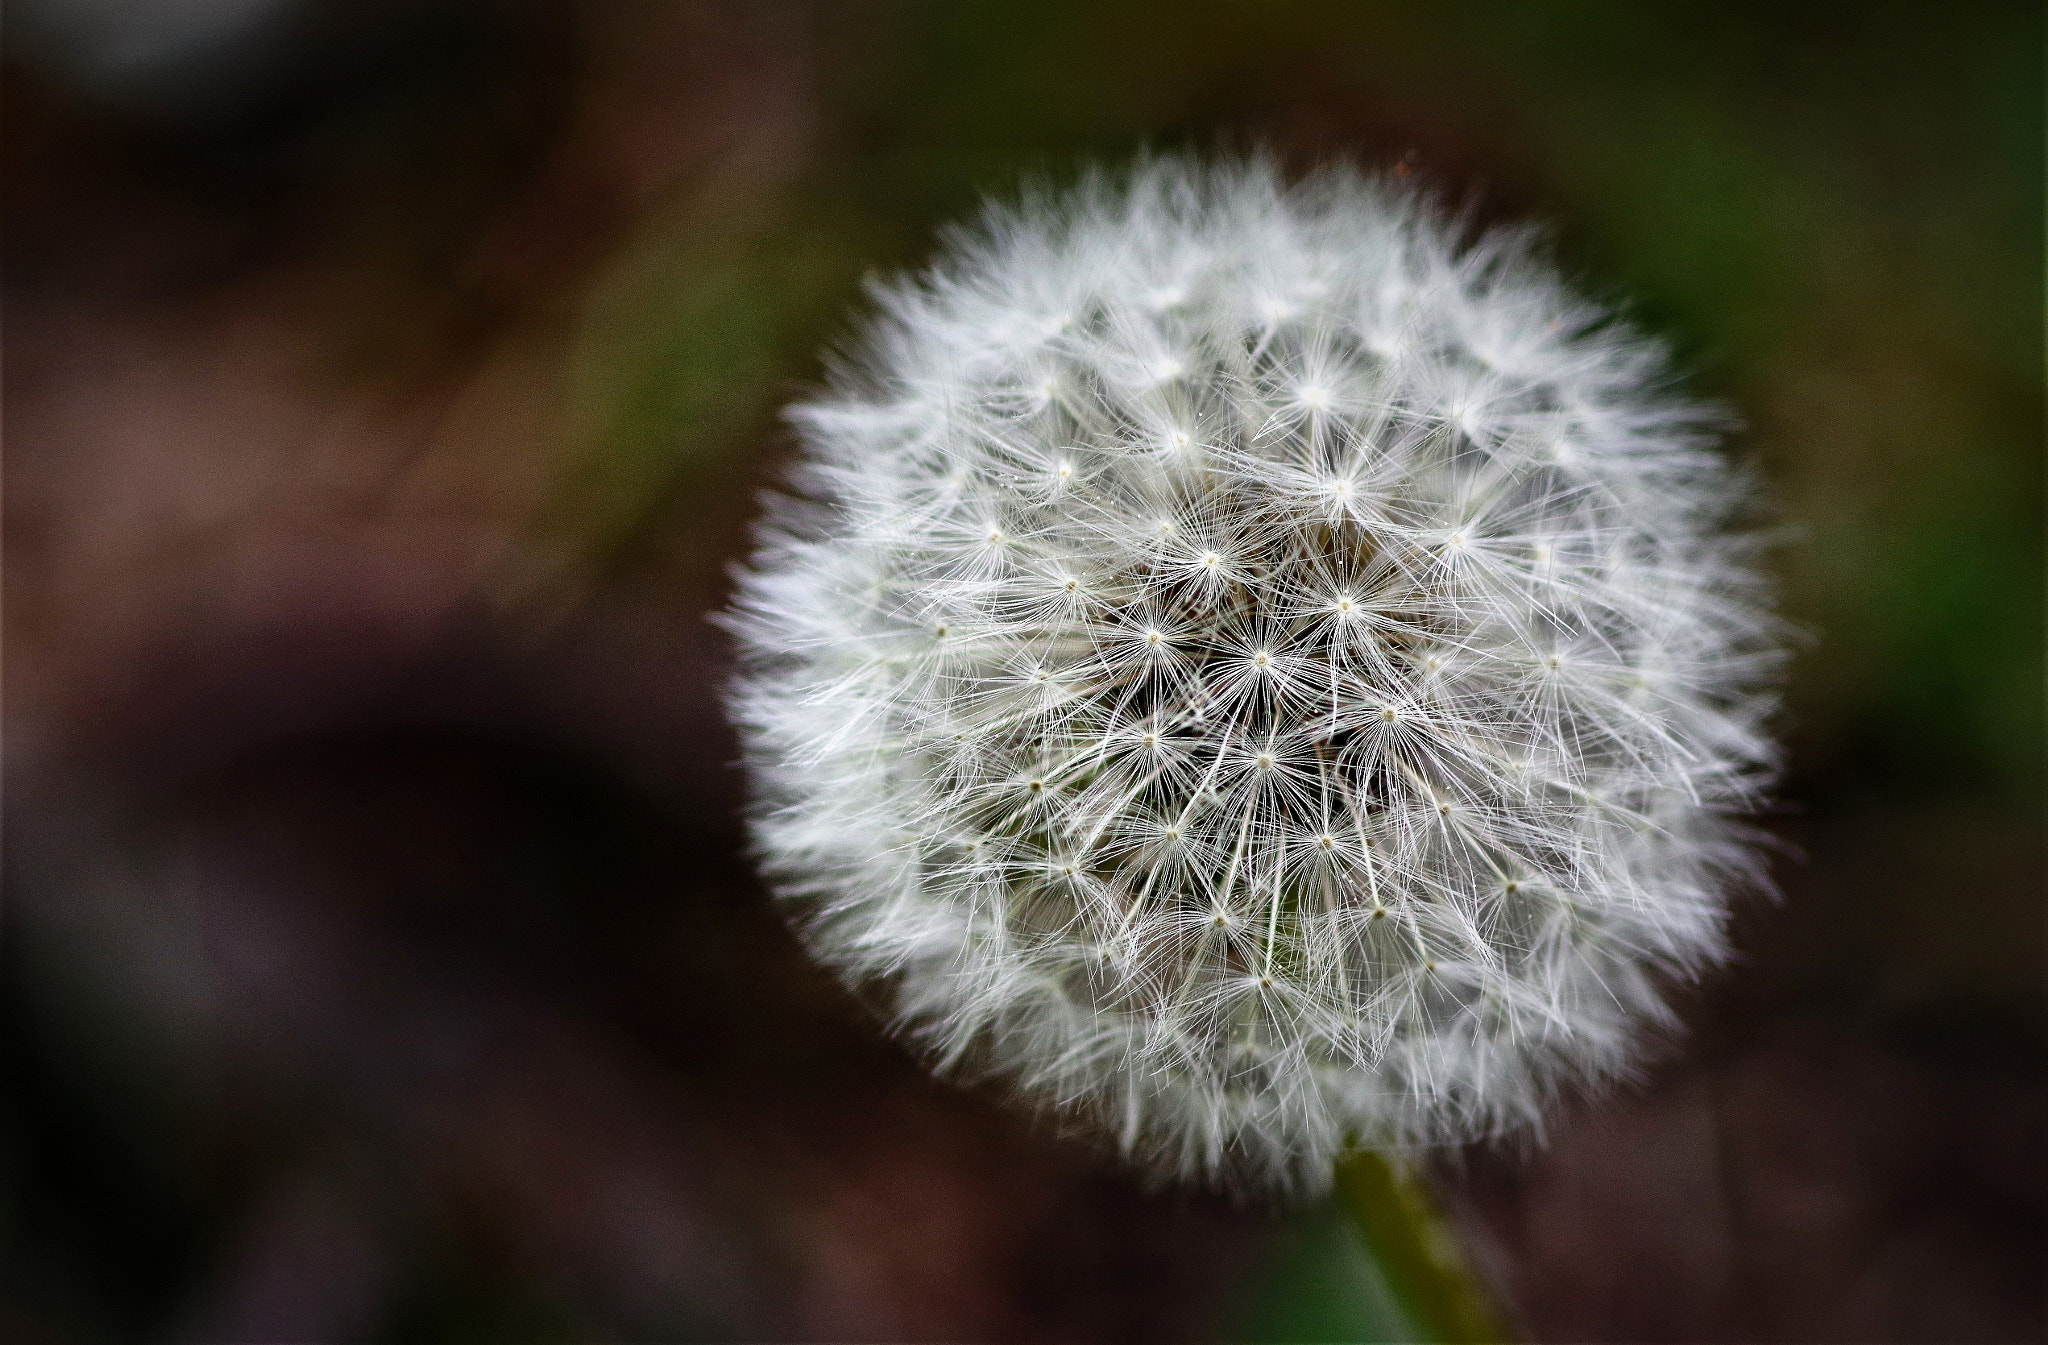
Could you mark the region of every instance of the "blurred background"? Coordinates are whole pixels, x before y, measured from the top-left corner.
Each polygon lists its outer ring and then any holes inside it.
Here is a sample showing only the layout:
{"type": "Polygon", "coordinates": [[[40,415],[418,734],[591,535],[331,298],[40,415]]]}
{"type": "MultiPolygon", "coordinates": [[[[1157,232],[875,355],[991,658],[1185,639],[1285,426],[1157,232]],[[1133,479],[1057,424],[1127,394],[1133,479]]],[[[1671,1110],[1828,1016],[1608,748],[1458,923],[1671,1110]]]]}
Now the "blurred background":
{"type": "Polygon", "coordinates": [[[1485,220],[1547,220],[1569,273],[1675,343],[1697,386],[1744,417],[1732,449],[1771,484],[1785,611],[1807,633],[1790,682],[1775,901],[1741,908],[1738,965],[1681,997],[1689,1027],[1640,1086],[1576,1105],[1541,1148],[1473,1151],[1439,1174],[1475,1259],[1532,1341],[2013,1341],[2041,1339],[2048,1168],[2042,900],[2042,17],[2033,3],[1198,0],[15,0],[8,14],[6,89],[6,898],[0,968],[0,1337],[23,1342],[1169,1341],[1348,1338],[1363,1268],[1331,1216],[1144,1189],[1104,1156],[979,1094],[933,1084],[797,952],[749,871],[736,818],[741,783],[717,702],[730,651],[711,625],[761,490],[793,448],[776,410],[814,384],[869,275],[925,256],[934,228],[1020,179],[1155,147],[1268,145],[1299,167],[1336,155],[1412,175],[1485,220]]]}

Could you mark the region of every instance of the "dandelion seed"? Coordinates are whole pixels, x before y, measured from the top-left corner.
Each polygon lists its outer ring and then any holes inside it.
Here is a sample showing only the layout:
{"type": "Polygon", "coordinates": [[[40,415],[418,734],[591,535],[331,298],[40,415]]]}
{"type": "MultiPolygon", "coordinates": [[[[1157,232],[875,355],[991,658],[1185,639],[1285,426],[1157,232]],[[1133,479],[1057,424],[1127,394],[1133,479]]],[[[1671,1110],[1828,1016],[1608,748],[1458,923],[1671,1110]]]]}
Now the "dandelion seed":
{"type": "Polygon", "coordinates": [[[733,697],[757,791],[755,841],[814,953],[851,980],[887,985],[902,1032],[936,1059],[1092,1121],[1153,1170],[1253,1185],[1316,1188],[1343,1146],[1451,1143],[1529,1125],[1561,1087],[1626,1071],[1642,1024],[1669,1022],[1659,985],[1722,959],[1726,890],[1756,872],[1741,826],[1775,760],[1765,732],[1776,640],[1747,540],[1728,526],[1745,491],[1709,450],[1714,415],[1671,394],[1661,349],[1572,295],[1518,233],[1470,238],[1404,185],[1337,170],[1290,187],[1263,161],[1214,168],[1171,158],[1002,209],[924,275],[888,287],[869,346],[825,401],[796,409],[814,504],[781,508],[729,615],[747,661],[733,697]]]}

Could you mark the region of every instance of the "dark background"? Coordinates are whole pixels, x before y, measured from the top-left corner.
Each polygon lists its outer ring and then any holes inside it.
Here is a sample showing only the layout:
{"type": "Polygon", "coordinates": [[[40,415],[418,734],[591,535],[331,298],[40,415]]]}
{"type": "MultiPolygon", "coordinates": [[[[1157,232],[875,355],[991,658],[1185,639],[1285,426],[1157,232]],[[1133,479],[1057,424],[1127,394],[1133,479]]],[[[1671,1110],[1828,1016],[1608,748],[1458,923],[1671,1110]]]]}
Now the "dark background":
{"type": "Polygon", "coordinates": [[[1699,388],[1734,405],[1777,504],[1784,609],[1806,632],[1789,687],[1777,902],[1744,905],[1738,965],[1683,999],[1691,1030],[1642,1084],[1561,1115],[1542,1150],[1471,1153],[1442,1182],[1478,1261],[1532,1340],[2018,1342],[2043,1335],[2044,1071],[2041,779],[2041,15],[2033,4],[1797,3],[850,0],[15,0],[6,37],[7,893],[0,987],[0,1337],[19,1342],[810,1340],[1176,1341],[1314,1333],[1329,1279],[1301,1270],[1317,1216],[1141,1188],[1106,1158],[981,1096],[932,1084],[796,952],[748,871],[719,693],[730,655],[710,625],[759,491],[791,449],[775,409],[813,382],[869,271],[910,264],[984,192],[1141,147],[1269,145],[1298,167],[1337,155],[1411,174],[1487,219],[1546,220],[1568,272],[1676,343],[1699,388]]]}

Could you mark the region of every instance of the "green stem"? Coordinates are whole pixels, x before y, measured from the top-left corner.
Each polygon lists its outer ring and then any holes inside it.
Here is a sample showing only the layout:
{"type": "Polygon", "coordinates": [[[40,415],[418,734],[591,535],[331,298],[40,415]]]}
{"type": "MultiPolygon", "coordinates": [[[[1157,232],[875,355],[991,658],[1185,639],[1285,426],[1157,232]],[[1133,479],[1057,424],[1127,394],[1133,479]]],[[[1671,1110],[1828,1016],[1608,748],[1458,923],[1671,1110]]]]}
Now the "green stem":
{"type": "Polygon", "coordinates": [[[1512,1338],[1463,1256],[1454,1233],[1417,1171],[1371,1151],[1360,1151],[1340,1161],[1335,1174],[1338,1197],[1355,1222],[1395,1298],[1424,1341],[1437,1345],[1498,1345],[1512,1338]]]}

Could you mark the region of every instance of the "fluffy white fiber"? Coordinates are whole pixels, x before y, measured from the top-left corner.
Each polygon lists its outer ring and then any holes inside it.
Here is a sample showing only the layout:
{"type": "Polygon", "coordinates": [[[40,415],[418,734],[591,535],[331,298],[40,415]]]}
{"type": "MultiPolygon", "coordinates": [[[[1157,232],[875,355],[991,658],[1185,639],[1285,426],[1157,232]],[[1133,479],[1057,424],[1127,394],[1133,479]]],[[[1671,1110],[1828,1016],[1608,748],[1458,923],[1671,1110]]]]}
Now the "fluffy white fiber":
{"type": "Polygon", "coordinates": [[[1658,986],[1723,956],[1724,888],[1753,867],[1736,815],[1751,807],[1774,752],[1761,731],[1775,653],[1747,540],[1726,525],[1745,492],[1712,451],[1712,416],[1670,393],[1662,349],[1569,292],[1519,232],[1470,237],[1407,189],[1338,169],[1289,186],[1270,165],[1163,159],[987,212],[926,274],[879,288],[880,314],[824,399],[791,412],[808,444],[794,499],[778,504],[730,618],[748,662],[733,698],[758,792],[756,844],[818,958],[887,994],[905,1032],[942,1069],[1001,1078],[1060,1114],[1087,1119],[1155,1171],[1256,1186],[1318,1187],[1345,1146],[1449,1143],[1526,1126],[1560,1087],[1625,1071],[1643,1027],[1668,1018],[1658,986]]]}

